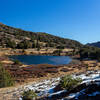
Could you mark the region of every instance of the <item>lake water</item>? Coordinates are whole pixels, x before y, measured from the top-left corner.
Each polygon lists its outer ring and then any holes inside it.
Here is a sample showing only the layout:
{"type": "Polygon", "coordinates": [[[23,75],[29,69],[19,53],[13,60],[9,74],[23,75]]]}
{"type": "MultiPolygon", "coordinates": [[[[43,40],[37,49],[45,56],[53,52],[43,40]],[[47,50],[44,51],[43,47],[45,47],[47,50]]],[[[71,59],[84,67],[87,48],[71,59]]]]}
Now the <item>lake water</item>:
{"type": "Polygon", "coordinates": [[[26,64],[30,64],[28,65],[35,64],[47,64],[60,65],[69,64],[72,60],[70,57],[66,56],[47,56],[41,55],[43,56],[39,55],[18,55],[16,56],[10,56],[11,59],[18,60],[23,63],[26,64]]]}

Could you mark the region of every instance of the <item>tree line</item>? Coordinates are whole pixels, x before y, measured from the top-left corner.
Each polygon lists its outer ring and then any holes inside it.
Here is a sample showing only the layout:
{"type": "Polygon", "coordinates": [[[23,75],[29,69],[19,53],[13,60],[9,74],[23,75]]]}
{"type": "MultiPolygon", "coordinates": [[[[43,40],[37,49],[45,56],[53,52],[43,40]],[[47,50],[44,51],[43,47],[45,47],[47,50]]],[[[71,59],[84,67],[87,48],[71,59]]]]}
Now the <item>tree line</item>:
{"type": "Polygon", "coordinates": [[[85,46],[82,48],[80,48],[79,52],[81,60],[82,59],[89,59],[96,60],[100,61],[100,48],[89,46],[85,46]]]}
{"type": "Polygon", "coordinates": [[[62,38],[57,36],[51,35],[47,33],[43,32],[34,32],[26,31],[19,29],[15,28],[2,24],[0,26],[0,44],[1,46],[5,46],[6,43],[7,47],[15,48],[19,48],[23,49],[28,48],[34,48],[38,47],[36,48],[43,47],[43,46],[45,47],[64,48],[79,48],[83,45],[77,41],[65,38],[62,38]],[[20,41],[21,42],[17,42],[16,44],[16,40],[20,41]],[[25,39],[27,38],[31,39],[29,40],[25,39]],[[44,44],[42,45],[41,43],[45,43],[45,45],[44,44]]]}

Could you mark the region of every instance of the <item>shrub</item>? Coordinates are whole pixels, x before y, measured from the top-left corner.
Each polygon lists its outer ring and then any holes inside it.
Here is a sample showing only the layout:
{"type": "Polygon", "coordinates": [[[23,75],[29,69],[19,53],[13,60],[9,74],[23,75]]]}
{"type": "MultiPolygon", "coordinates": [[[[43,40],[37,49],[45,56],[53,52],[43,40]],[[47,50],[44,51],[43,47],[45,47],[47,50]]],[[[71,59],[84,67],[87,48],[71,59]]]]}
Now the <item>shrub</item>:
{"type": "Polygon", "coordinates": [[[56,50],[52,53],[59,56],[60,56],[60,55],[62,51],[62,49],[57,49],[59,50],[56,50]]]}
{"type": "Polygon", "coordinates": [[[60,81],[60,84],[61,88],[65,89],[70,90],[75,87],[82,82],[82,79],[80,78],[73,78],[72,76],[68,75],[63,77],[62,77],[60,81]]]}
{"type": "Polygon", "coordinates": [[[22,65],[22,63],[18,60],[14,60],[14,64],[18,65],[22,65]]]}
{"type": "Polygon", "coordinates": [[[6,70],[5,69],[0,63],[0,88],[14,85],[14,81],[11,76],[9,72],[6,70]]]}
{"type": "Polygon", "coordinates": [[[36,99],[37,95],[33,90],[27,90],[29,91],[24,91],[22,94],[22,100],[31,100],[36,99]]]}

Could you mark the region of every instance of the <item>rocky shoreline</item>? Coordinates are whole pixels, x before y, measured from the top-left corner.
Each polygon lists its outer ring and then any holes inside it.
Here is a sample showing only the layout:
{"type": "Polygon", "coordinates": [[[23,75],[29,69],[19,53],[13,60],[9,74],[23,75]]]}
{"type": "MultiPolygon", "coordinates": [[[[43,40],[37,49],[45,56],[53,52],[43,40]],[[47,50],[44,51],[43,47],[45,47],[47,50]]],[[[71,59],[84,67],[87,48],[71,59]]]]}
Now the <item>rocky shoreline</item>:
{"type": "Polygon", "coordinates": [[[0,48],[0,55],[58,55],[65,56],[70,55],[68,54],[73,52],[73,49],[66,48],[61,50],[60,55],[58,51],[61,49],[51,48],[41,48],[39,51],[37,48],[33,49],[19,49],[5,48],[0,48]]]}

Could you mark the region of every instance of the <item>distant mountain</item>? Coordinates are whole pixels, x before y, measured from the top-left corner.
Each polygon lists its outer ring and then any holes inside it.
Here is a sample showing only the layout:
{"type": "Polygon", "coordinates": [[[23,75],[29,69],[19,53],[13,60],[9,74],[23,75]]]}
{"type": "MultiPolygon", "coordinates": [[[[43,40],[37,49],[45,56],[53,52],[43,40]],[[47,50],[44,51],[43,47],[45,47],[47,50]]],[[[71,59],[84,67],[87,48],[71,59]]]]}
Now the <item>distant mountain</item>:
{"type": "Polygon", "coordinates": [[[100,40],[99,42],[90,43],[86,44],[90,46],[99,47],[100,49],[100,40]]]}
{"type": "Polygon", "coordinates": [[[35,32],[25,31],[21,29],[11,27],[4,24],[0,23],[0,46],[3,47],[18,48],[22,49],[33,48],[40,48],[47,47],[62,48],[79,48],[84,45],[82,45],[82,44],[77,41],[69,39],[62,38],[57,36],[55,36],[42,32],[35,32]]]}

